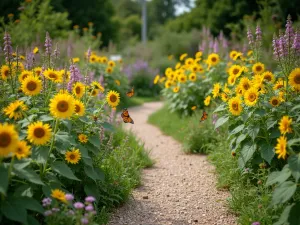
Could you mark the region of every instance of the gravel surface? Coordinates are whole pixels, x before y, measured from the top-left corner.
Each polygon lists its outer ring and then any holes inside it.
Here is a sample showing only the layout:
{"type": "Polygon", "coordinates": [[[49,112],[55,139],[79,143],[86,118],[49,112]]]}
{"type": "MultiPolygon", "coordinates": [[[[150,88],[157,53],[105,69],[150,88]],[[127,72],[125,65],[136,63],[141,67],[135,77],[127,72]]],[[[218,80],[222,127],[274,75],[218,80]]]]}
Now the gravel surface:
{"type": "Polygon", "coordinates": [[[171,137],[163,135],[159,129],[147,123],[148,116],[164,105],[160,102],[147,103],[142,106],[129,109],[130,116],[134,119],[135,124],[126,124],[125,128],[130,129],[145,143],[145,147],[151,150],[151,156],[156,162],[152,168],[143,170],[142,185],[133,191],[133,197],[126,203],[114,212],[109,225],[186,225],[190,224],[213,225],[232,225],[236,224],[235,217],[228,212],[225,203],[229,193],[217,190],[214,172],[214,167],[207,161],[206,156],[196,155],[186,155],[181,150],[181,144],[176,141],[171,137]]]}

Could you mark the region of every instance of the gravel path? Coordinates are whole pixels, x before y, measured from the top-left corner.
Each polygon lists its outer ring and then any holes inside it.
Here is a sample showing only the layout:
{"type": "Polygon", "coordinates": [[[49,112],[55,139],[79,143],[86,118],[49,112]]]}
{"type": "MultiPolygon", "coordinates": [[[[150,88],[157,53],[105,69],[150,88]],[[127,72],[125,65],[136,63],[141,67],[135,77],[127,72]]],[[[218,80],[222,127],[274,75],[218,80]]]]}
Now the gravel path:
{"type": "Polygon", "coordinates": [[[142,185],[133,191],[133,198],[117,210],[112,216],[109,225],[187,225],[191,224],[200,225],[232,225],[236,224],[235,217],[227,212],[227,208],[224,205],[229,194],[227,192],[219,191],[214,187],[216,183],[215,179],[213,166],[207,161],[206,156],[196,155],[186,155],[181,150],[181,144],[176,141],[171,137],[163,135],[159,129],[147,123],[148,116],[162,107],[162,102],[151,102],[139,107],[131,108],[129,112],[135,123],[134,125],[130,124],[125,125],[126,129],[131,129],[141,140],[145,142],[145,147],[151,150],[151,155],[156,163],[152,168],[143,170],[143,176],[142,185]]]}

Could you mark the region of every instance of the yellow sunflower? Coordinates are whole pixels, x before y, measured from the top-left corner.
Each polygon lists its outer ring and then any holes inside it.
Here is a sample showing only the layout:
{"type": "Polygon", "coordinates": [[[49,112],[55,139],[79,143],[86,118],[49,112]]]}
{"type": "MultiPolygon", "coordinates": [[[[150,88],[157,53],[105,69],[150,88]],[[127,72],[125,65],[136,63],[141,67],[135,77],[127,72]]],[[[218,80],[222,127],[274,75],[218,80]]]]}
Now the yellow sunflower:
{"type": "Polygon", "coordinates": [[[185,61],[185,65],[188,66],[190,66],[194,64],[194,62],[193,58],[187,58],[185,61]]]}
{"type": "Polygon", "coordinates": [[[189,80],[193,81],[193,82],[197,80],[197,77],[195,73],[191,73],[189,76],[189,80]]]}
{"type": "Polygon", "coordinates": [[[281,99],[279,97],[275,96],[274,96],[270,99],[269,103],[274,107],[276,107],[280,105],[281,101],[281,99]]]}
{"type": "Polygon", "coordinates": [[[42,71],[42,68],[41,67],[37,67],[35,68],[34,69],[35,75],[40,76],[42,71]]]}
{"type": "Polygon", "coordinates": [[[165,88],[170,88],[170,87],[172,84],[173,83],[169,80],[168,79],[165,83],[165,88]]]}
{"type": "Polygon", "coordinates": [[[104,92],[104,88],[99,82],[95,81],[94,80],[91,84],[91,85],[93,88],[99,90],[102,94],[104,92]]]}
{"type": "Polygon", "coordinates": [[[228,101],[229,110],[233,115],[238,116],[240,115],[243,109],[241,104],[242,102],[240,98],[240,97],[237,96],[232,98],[228,101]]]}
{"type": "Polygon", "coordinates": [[[229,69],[229,75],[232,76],[239,77],[243,71],[241,66],[237,65],[232,65],[229,69]]]}
{"type": "Polygon", "coordinates": [[[107,64],[111,67],[114,67],[116,65],[114,61],[110,60],[110,62],[109,60],[107,64]]]}
{"type": "Polygon", "coordinates": [[[209,106],[211,100],[211,96],[210,95],[206,97],[204,101],[204,105],[207,106],[209,106]]]}
{"type": "Polygon", "coordinates": [[[259,94],[256,88],[253,87],[249,89],[245,92],[244,97],[245,104],[248,106],[253,106],[257,103],[259,95],[259,94]]]}
{"type": "Polygon", "coordinates": [[[17,120],[23,118],[23,112],[28,110],[28,108],[24,103],[23,101],[17,100],[8,105],[7,107],[3,109],[3,112],[11,119],[17,120]]]}
{"type": "Polygon", "coordinates": [[[103,64],[107,63],[108,60],[107,57],[105,57],[105,56],[101,58],[102,63],[105,63],[103,64]]]}
{"type": "Polygon", "coordinates": [[[75,99],[75,113],[80,116],[83,116],[85,113],[85,107],[83,103],[84,102],[82,102],[79,100],[75,99]]]}
{"type": "Polygon", "coordinates": [[[92,63],[93,63],[97,62],[97,58],[99,58],[95,55],[91,55],[89,60],[91,64],[92,63]]]}
{"type": "Polygon", "coordinates": [[[229,55],[231,59],[235,59],[234,58],[237,54],[238,52],[234,50],[232,50],[229,55]]]}
{"type": "Polygon", "coordinates": [[[106,100],[109,105],[114,108],[120,103],[120,94],[118,92],[111,90],[107,93],[106,98],[106,100]]]}
{"type": "Polygon", "coordinates": [[[27,78],[29,76],[33,76],[33,73],[31,71],[25,70],[19,75],[19,79],[18,77],[20,83],[22,83],[26,77],[27,78]]]}
{"type": "Polygon", "coordinates": [[[233,86],[235,84],[236,80],[236,76],[229,76],[228,79],[227,83],[231,86],[233,86]]]}
{"type": "Polygon", "coordinates": [[[29,76],[25,78],[21,84],[21,89],[25,95],[27,95],[32,96],[37,95],[41,92],[42,88],[42,82],[38,77],[34,76],[29,76]]]}
{"type": "Polygon", "coordinates": [[[5,80],[6,81],[9,76],[10,71],[9,66],[5,65],[2,65],[1,68],[1,76],[2,80],[5,80]]]}
{"type": "Polygon", "coordinates": [[[71,151],[67,151],[65,154],[65,160],[69,163],[73,164],[77,164],[81,158],[81,154],[79,150],[80,149],[74,149],[71,151]]]}
{"type": "Polygon", "coordinates": [[[243,95],[245,91],[243,89],[241,85],[237,85],[235,89],[236,95],[240,95],[239,96],[243,95]]]}
{"type": "Polygon", "coordinates": [[[160,75],[156,75],[153,82],[155,84],[157,84],[160,78],[160,75]]]}
{"type": "Polygon", "coordinates": [[[182,74],[178,77],[178,81],[182,83],[185,83],[187,80],[187,76],[183,74],[182,74]]]}
{"type": "Polygon", "coordinates": [[[6,124],[0,124],[0,157],[5,157],[9,155],[10,153],[14,153],[16,151],[18,142],[19,142],[18,139],[19,137],[14,125],[8,124],[4,123],[6,124]]]}
{"type": "Polygon", "coordinates": [[[269,82],[274,83],[275,79],[274,74],[272,72],[268,71],[264,72],[262,75],[263,79],[269,82]]]}
{"type": "Polygon", "coordinates": [[[250,80],[246,77],[242,77],[239,84],[243,90],[243,91],[247,91],[249,88],[250,90],[251,84],[250,80]]]}
{"type": "Polygon", "coordinates": [[[221,84],[219,83],[215,83],[212,91],[213,97],[214,98],[218,97],[220,94],[221,84]]]}
{"type": "Polygon", "coordinates": [[[99,90],[94,88],[93,89],[89,89],[89,94],[94,97],[98,96],[99,92],[99,90]]]}
{"type": "Polygon", "coordinates": [[[289,83],[294,89],[299,91],[300,89],[300,68],[295,68],[290,74],[288,80],[289,78],[289,83]]]}
{"type": "Polygon", "coordinates": [[[122,85],[121,84],[119,80],[115,80],[116,85],[118,86],[122,85]]]}
{"type": "Polygon", "coordinates": [[[76,63],[80,61],[80,58],[78,57],[74,57],[76,58],[72,58],[73,63],[76,63]]]}
{"type": "Polygon", "coordinates": [[[227,102],[229,98],[227,94],[223,92],[221,95],[221,98],[223,102],[227,102]]]}
{"type": "Polygon", "coordinates": [[[189,55],[186,53],[182,54],[180,57],[180,61],[182,61],[189,55]]]}
{"type": "Polygon", "coordinates": [[[23,63],[20,62],[16,63],[18,62],[13,62],[12,65],[12,70],[16,72],[22,72],[24,70],[24,66],[23,63]]]}
{"type": "Polygon", "coordinates": [[[213,53],[209,55],[207,59],[207,64],[211,66],[217,65],[219,63],[220,59],[218,54],[214,53],[213,53]]]}
{"type": "Polygon", "coordinates": [[[180,88],[181,87],[177,86],[173,88],[173,92],[175,93],[179,92],[180,88]]]}
{"type": "Polygon", "coordinates": [[[191,110],[195,111],[197,108],[197,106],[193,106],[192,105],[191,110]]]}
{"type": "Polygon", "coordinates": [[[195,55],[195,59],[196,57],[197,59],[202,57],[203,54],[202,51],[198,51],[195,55]]]}
{"type": "Polygon", "coordinates": [[[32,52],[32,53],[37,54],[39,51],[38,47],[35,47],[32,52]]]}
{"type": "Polygon", "coordinates": [[[52,197],[65,203],[67,202],[65,195],[65,192],[62,191],[58,189],[53,189],[55,190],[51,190],[51,195],[52,197]]]}
{"type": "Polygon", "coordinates": [[[242,52],[237,52],[237,53],[233,58],[234,62],[235,61],[240,58],[241,59],[243,60],[244,59],[243,54],[242,52]]]}
{"type": "Polygon", "coordinates": [[[85,91],[85,86],[84,84],[80,82],[76,82],[73,86],[73,90],[72,91],[74,95],[78,98],[80,98],[84,95],[85,91]]]}
{"type": "Polygon", "coordinates": [[[179,69],[181,67],[181,63],[178,62],[175,66],[175,69],[179,69]]]}
{"type": "Polygon", "coordinates": [[[172,68],[168,67],[165,71],[165,75],[167,76],[173,72],[172,68]]]}
{"type": "Polygon", "coordinates": [[[190,70],[195,73],[199,70],[199,65],[194,64],[194,66],[193,64],[190,68],[190,70]]]}
{"type": "Polygon", "coordinates": [[[113,72],[113,68],[111,67],[107,67],[106,70],[106,72],[110,74],[111,73],[113,72]]]}
{"type": "Polygon", "coordinates": [[[61,93],[57,94],[50,100],[49,109],[50,107],[50,113],[56,118],[64,119],[69,118],[71,117],[75,110],[75,103],[74,99],[71,95],[67,94],[59,94],[61,93]]]}
{"type": "Polygon", "coordinates": [[[87,135],[83,134],[79,134],[78,137],[79,141],[82,143],[87,143],[88,139],[87,135]]]}
{"type": "Polygon", "coordinates": [[[252,67],[252,72],[255,74],[259,74],[263,73],[265,68],[264,64],[263,64],[259,62],[257,63],[255,63],[252,67]]]}
{"type": "Polygon", "coordinates": [[[281,134],[285,135],[287,133],[292,133],[292,127],[291,129],[292,119],[287,116],[283,116],[280,121],[279,124],[279,129],[281,134]]]}
{"type": "Polygon", "coordinates": [[[57,71],[52,69],[48,69],[43,72],[45,73],[43,73],[46,78],[56,83],[61,83],[62,81],[62,74],[59,72],[61,71],[57,71]]]}
{"type": "Polygon", "coordinates": [[[275,148],[275,153],[278,154],[278,159],[282,158],[285,159],[287,154],[286,146],[287,144],[287,138],[284,136],[280,136],[277,140],[277,144],[275,148]]]}
{"type": "Polygon", "coordinates": [[[247,53],[247,56],[251,56],[253,53],[252,49],[251,51],[250,49],[247,53]]]}
{"type": "Polygon", "coordinates": [[[273,87],[274,90],[278,90],[282,88],[286,87],[286,81],[284,81],[281,79],[279,79],[275,84],[273,87]]]}
{"type": "Polygon", "coordinates": [[[27,131],[27,139],[32,143],[36,145],[46,145],[50,140],[52,135],[51,131],[52,132],[49,124],[43,124],[43,122],[42,121],[38,121],[29,125],[27,131]]]}
{"type": "Polygon", "coordinates": [[[30,147],[31,149],[31,147],[27,145],[26,141],[22,141],[24,140],[20,141],[19,141],[17,146],[17,150],[15,151],[15,155],[19,160],[23,158],[27,158],[31,153],[30,147]]]}

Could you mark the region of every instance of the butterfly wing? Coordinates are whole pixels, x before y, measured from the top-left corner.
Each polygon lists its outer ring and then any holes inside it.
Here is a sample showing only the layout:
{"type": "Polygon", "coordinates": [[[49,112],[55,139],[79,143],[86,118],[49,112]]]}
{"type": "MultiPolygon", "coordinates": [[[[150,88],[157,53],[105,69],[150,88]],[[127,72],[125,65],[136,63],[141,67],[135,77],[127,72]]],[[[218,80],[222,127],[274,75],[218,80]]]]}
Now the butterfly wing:
{"type": "Polygon", "coordinates": [[[134,94],[134,88],[132,86],[132,89],[128,92],[125,94],[129,97],[132,97],[134,94]]]}
{"type": "Polygon", "coordinates": [[[204,111],[203,110],[203,114],[200,120],[200,122],[204,121],[208,118],[208,114],[204,111]]]}
{"type": "Polygon", "coordinates": [[[130,116],[127,109],[125,109],[127,108],[123,109],[123,111],[121,115],[122,118],[124,123],[130,123],[134,124],[134,122],[130,116]]]}

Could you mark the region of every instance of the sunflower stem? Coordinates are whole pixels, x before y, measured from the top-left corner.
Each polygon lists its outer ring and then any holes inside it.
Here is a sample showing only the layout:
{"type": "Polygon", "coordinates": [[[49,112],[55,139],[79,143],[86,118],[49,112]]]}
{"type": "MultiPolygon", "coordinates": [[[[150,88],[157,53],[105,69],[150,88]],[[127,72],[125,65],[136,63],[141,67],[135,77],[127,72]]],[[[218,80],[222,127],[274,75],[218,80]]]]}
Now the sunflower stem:
{"type": "Polygon", "coordinates": [[[11,178],[11,174],[14,162],[15,156],[13,156],[11,160],[11,161],[8,172],[8,180],[9,182],[11,178]]]}
{"type": "Polygon", "coordinates": [[[51,142],[49,151],[47,159],[45,164],[44,167],[42,175],[44,176],[45,173],[48,165],[48,161],[49,159],[54,146],[55,139],[55,135],[57,131],[58,127],[59,119],[57,118],[55,122],[55,126],[51,142]]]}

